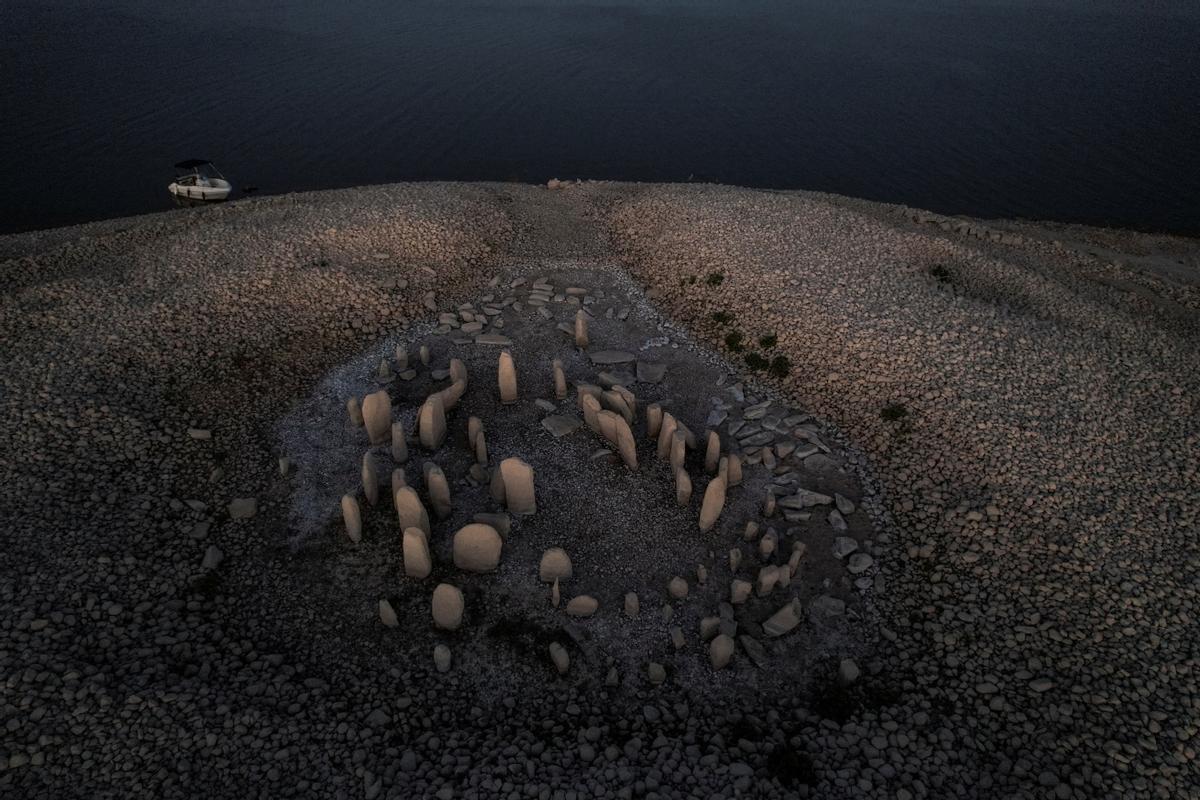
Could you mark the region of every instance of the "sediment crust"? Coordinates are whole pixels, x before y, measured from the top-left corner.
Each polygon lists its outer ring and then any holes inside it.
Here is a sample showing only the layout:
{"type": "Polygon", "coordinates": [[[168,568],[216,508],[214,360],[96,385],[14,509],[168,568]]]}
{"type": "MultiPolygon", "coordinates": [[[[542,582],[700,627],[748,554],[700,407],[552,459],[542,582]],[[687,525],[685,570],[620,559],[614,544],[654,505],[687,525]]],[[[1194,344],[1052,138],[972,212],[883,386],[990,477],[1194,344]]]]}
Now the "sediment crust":
{"type": "Polygon", "coordinates": [[[962,220],[833,196],[710,186],[579,183],[555,190],[515,185],[417,184],[291,195],[0,238],[0,461],[2,560],[0,789],[8,796],[547,796],[654,796],[1001,797],[1186,796],[1197,784],[1197,600],[1200,421],[1200,246],[1188,239],[1032,223],[962,220]],[[622,264],[664,313],[734,359],[783,357],[777,376],[747,368],[747,376],[833,423],[866,457],[891,516],[880,529],[879,648],[853,685],[821,695],[696,704],[684,688],[640,682],[620,691],[548,679],[543,703],[476,704],[468,681],[439,675],[425,652],[418,664],[385,663],[376,639],[349,655],[324,636],[295,633],[351,625],[385,637],[375,598],[364,598],[362,620],[313,620],[297,597],[296,558],[281,520],[288,501],[273,425],[329,371],[379,341],[478,294],[493,274],[552,272],[561,264],[622,264]]]}

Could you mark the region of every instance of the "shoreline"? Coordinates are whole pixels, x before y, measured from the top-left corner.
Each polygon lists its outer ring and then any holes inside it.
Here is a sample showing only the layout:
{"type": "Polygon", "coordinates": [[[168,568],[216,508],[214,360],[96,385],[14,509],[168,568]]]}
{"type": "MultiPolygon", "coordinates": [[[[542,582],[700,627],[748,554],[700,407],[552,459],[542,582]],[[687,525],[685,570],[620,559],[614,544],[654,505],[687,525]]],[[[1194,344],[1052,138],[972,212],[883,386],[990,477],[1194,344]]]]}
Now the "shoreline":
{"type": "Polygon", "coordinates": [[[214,796],[255,785],[297,792],[294,775],[268,773],[278,751],[313,767],[312,788],[381,783],[380,795],[432,796],[446,788],[488,794],[536,773],[549,790],[604,795],[615,781],[683,794],[752,791],[761,796],[896,796],[1090,796],[1106,790],[1180,796],[1200,778],[1190,747],[1200,717],[1193,634],[1200,603],[1193,574],[1200,549],[1200,241],[1108,229],[960,219],[831,195],[690,184],[583,183],[556,190],[518,184],[395,184],[278,196],[0,237],[0,330],[6,362],[0,412],[8,580],[0,591],[5,630],[0,672],[76,676],[21,684],[56,729],[81,725],[77,739],[36,744],[44,726],[20,721],[0,787],[64,797],[81,774],[102,794],[179,792],[151,777],[172,770],[179,753],[229,776],[214,796]],[[427,658],[384,636],[369,602],[351,620],[321,618],[330,584],[300,582],[317,564],[354,574],[355,562],[325,542],[300,565],[284,549],[291,484],[278,475],[276,425],[337,366],[487,292],[494,276],[567,274],[592,264],[624,272],[669,323],[842,434],[878,482],[889,524],[872,535],[880,578],[867,591],[880,619],[858,621],[875,643],[852,690],[836,686],[837,663],[820,661],[815,693],[766,692],[728,705],[679,685],[630,681],[615,689],[538,674],[535,694],[511,705],[482,703],[467,680],[439,679],[427,658]],[[786,357],[786,375],[772,377],[747,363],[747,354],[786,357]],[[224,509],[233,497],[259,497],[256,519],[234,520],[224,509]],[[218,544],[226,560],[213,575],[197,568],[208,544],[218,544]],[[127,723],[156,736],[149,747],[105,716],[114,705],[127,723]],[[339,626],[359,637],[354,647],[311,632],[339,626]],[[220,708],[241,708],[251,721],[234,734],[220,708]]]}

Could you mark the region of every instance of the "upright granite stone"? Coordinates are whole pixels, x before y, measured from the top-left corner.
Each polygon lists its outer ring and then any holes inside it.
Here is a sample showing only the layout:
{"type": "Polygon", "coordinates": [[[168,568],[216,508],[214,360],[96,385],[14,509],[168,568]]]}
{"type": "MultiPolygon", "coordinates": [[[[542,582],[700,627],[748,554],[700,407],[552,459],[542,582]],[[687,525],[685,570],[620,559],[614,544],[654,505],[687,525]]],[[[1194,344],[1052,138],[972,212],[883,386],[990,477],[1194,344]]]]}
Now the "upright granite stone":
{"type": "Polygon", "coordinates": [[[437,450],[443,444],[446,434],[446,425],[444,404],[440,393],[434,393],[428,397],[422,406],[418,414],[418,436],[422,446],[426,449],[432,451],[437,450]]]}
{"type": "Polygon", "coordinates": [[[460,589],[450,584],[442,583],[435,588],[431,601],[431,610],[434,623],[437,627],[447,630],[456,630],[461,626],[465,605],[463,595],[460,589]]]}
{"type": "Polygon", "coordinates": [[[449,376],[452,382],[463,381],[464,389],[469,382],[469,377],[467,369],[463,361],[457,358],[452,358],[449,363],[449,376]]]}
{"type": "Polygon", "coordinates": [[[657,439],[662,425],[663,413],[661,406],[657,403],[652,403],[646,407],[646,414],[647,436],[653,439],[657,439]]]}
{"type": "Polygon", "coordinates": [[[341,497],[341,509],[348,538],[353,542],[357,543],[361,541],[362,525],[360,508],[355,498],[348,494],[341,497]]]}
{"type": "Polygon", "coordinates": [[[356,397],[349,397],[346,403],[348,418],[351,424],[356,427],[363,427],[364,421],[359,399],[356,397]]]}
{"type": "Polygon", "coordinates": [[[361,467],[361,478],[363,491],[368,502],[372,505],[376,505],[378,501],[379,487],[379,481],[371,453],[368,450],[363,456],[361,467]]]}
{"type": "Polygon", "coordinates": [[[720,438],[717,432],[710,430],[707,435],[707,444],[705,458],[705,469],[711,475],[716,473],[718,468],[721,450],[721,445],[720,438]]]}
{"type": "Polygon", "coordinates": [[[467,387],[467,382],[463,379],[459,379],[454,381],[451,385],[439,391],[437,394],[441,399],[445,412],[456,408],[465,392],[467,387]]]}
{"type": "Polygon", "coordinates": [[[498,532],[489,525],[481,523],[471,523],[458,530],[454,535],[452,545],[454,563],[457,568],[471,572],[481,573],[493,571],[498,567],[501,558],[502,540],[498,532]]]}
{"type": "Polygon", "coordinates": [[[428,514],[414,489],[408,485],[400,489],[395,493],[394,500],[398,516],[400,528],[404,530],[413,527],[419,528],[428,536],[430,532],[430,526],[428,514]]]}
{"type": "Polygon", "coordinates": [[[567,384],[561,360],[555,359],[553,362],[553,372],[554,392],[557,399],[562,400],[567,397],[567,384]]]}
{"type": "Polygon", "coordinates": [[[386,390],[382,389],[365,397],[362,403],[361,412],[365,428],[372,445],[384,444],[389,438],[392,421],[391,399],[386,390]]]}
{"type": "Polygon", "coordinates": [[[512,355],[509,351],[505,350],[499,354],[498,369],[498,384],[500,399],[503,404],[512,404],[518,401],[518,391],[517,376],[512,355]]]}
{"type": "Polygon", "coordinates": [[[719,476],[710,480],[705,492],[699,517],[699,528],[701,532],[707,532],[714,526],[723,509],[726,497],[726,491],[725,480],[719,476]]]}
{"type": "Polygon", "coordinates": [[[428,577],[432,570],[432,560],[427,537],[424,531],[418,527],[410,527],[403,530],[402,541],[402,548],[404,571],[407,576],[422,579],[428,577]]]}
{"type": "Polygon", "coordinates": [[[443,470],[438,465],[431,461],[426,461],[424,465],[424,478],[426,489],[436,516],[440,519],[445,519],[451,514],[452,506],[449,485],[443,470]]]}
{"type": "Polygon", "coordinates": [[[576,347],[583,349],[587,348],[589,344],[587,314],[584,310],[581,309],[576,312],[574,323],[574,339],[576,347]]]}
{"type": "Polygon", "coordinates": [[[405,431],[401,422],[393,422],[391,426],[391,454],[392,458],[395,463],[402,463],[406,461],[408,457],[407,445],[405,431]]]}
{"type": "Polygon", "coordinates": [[[671,439],[669,456],[670,460],[670,466],[673,472],[684,468],[686,453],[686,437],[683,431],[676,429],[673,433],[671,439]]]}
{"type": "Polygon", "coordinates": [[[692,492],[692,483],[687,471],[681,468],[675,470],[676,499],[678,506],[685,507],[690,503],[692,492]]]}
{"type": "Polygon", "coordinates": [[[567,553],[562,548],[554,547],[546,550],[543,554],[539,567],[539,580],[548,583],[560,580],[566,580],[572,578],[572,563],[567,553]]]}
{"type": "Polygon", "coordinates": [[[499,467],[504,489],[504,502],[511,513],[525,515],[537,513],[534,480],[534,471],[530,465],[515,456],[502,460],[499,467]]]}
{"type": "Polygon", "coordinates": [[[678,427],[677,420],[668,412],[663,412],[661,424],[659,429],[657,447],[657,455],[660,460],[669,460],[673,443],[673,437],[678,427]]]}

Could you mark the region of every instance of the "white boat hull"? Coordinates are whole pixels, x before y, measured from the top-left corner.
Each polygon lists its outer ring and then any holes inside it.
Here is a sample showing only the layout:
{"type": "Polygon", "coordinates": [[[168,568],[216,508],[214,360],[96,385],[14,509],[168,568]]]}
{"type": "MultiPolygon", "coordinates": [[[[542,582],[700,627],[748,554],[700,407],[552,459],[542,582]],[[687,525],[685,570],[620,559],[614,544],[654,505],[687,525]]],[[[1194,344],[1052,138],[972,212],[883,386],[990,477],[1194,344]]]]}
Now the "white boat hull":
{"type": "Polygon", "coordinates": [[[228,181],[217,179],[210,179],[207,185],[187,185],[174,182],[168,186],[169,191],[175,196],[183,199],[203,201],[221,201],[227,199],[232,188],[228,181]]]}

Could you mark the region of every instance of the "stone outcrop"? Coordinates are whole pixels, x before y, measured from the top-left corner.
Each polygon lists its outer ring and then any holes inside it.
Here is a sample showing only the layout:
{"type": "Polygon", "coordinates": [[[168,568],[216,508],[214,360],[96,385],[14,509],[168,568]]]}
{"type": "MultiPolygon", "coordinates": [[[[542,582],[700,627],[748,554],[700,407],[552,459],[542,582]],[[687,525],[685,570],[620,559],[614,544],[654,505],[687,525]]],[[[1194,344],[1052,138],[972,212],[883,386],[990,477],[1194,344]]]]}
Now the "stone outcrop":
{"type": "Polygon", "coordinates": [[[445,410],[442,398],[439,393],[434,393],[428,397],[420,409],[418,415],[418,437],[423,448],[432,451],[437,450],[443,444],[446,434],[446,427],[445,410]]]}
{"type": "Polygon", "coordinates": [[[726,497],[725,479],[719,476],[710,480],[705,492],[699,517],[699,528],[701,532],[707,532],[714,526],[723,509],[726,497]]]}
{"type": "Polygon", "coordinates": [[[382,389],[365,397],[362,402],[361,411],[364,426],[371,444],[376,445],[387,443],[390,435],[392,420],[392,413],[391,400],[387,391],[382,389]]]}
{"type": "Polygon", "coordinates": [[[497,531],[490,526],[482,523],[471,523],[458,530],[453,537],[453,560],[456,567],[465,571],[481,573],[495,570],[501,561],[502,539],[497,531]]]}
{"type": "Polygon", "coordinates": [[[543,554],[539,567],[539,579],[543,582],[553,582],[559,580],[566,580],[572,578],[572,563],[566,551],[561,548],[555,547],[546,550],[543,554]]]}
{"type": "Polygon", "coordinates": [[[534,481],[534,472],[531,466],[518,458],[512,457],[503,460],[498,467],[503,487],[503,501],[510,513],[524,515],[533,514],[537,511],[534,481]]]}
{"type": "Polygon", "coordinates": [[[408,485],[395,492],[394,499],[400,527],[403,530],[414,527],[423,531],[427,537],[430,533],[430,524],[427,511],[413,488],[408,485]]]}
{"type": "Polygon", "coordinates": [[[432,561],[426,533],[420,527],[410,527],[403,530],[402,538],[402,550],[404,571],[407,576],[420,579],[428,577],[432,570],[432,561]]]}
{"type": "Polygon", "coordinates": [[[362,528],[361,511],[355,498],[348,494],[341,497],[341,509],[348,538],[353,542],[357,543],[361,541],[362,528]]]}
{"type": "Polygon", "coordinates": [[[465,606],[463,594],[459,588],[449,584],[441,583],[434,590],[431,601],[431,609],[433,620],[436,626],[445,630],[457,630],[461,625],[465,606]]]}
{"type": "Polygon", "coordinates": [[[517,375],[512,355],[507,349],[499,354],[498,369],[498,384],[500,400],[503,404],[512,404],[518,401],[518,392],[517,375]]]}

